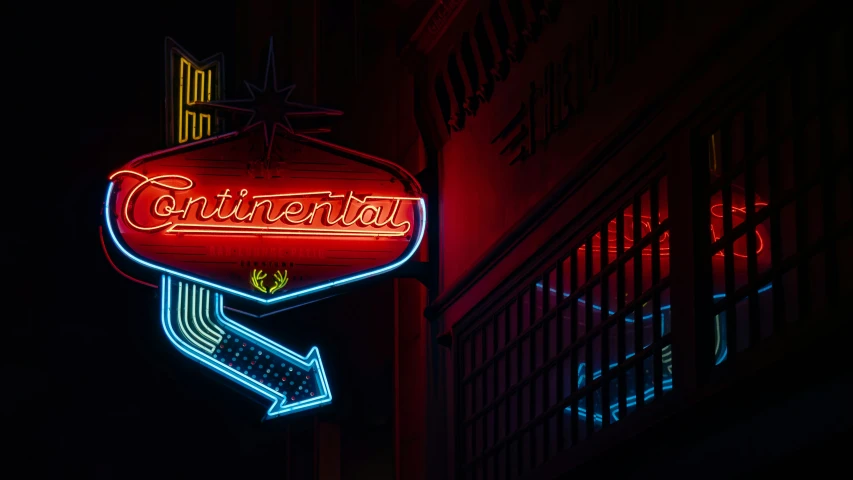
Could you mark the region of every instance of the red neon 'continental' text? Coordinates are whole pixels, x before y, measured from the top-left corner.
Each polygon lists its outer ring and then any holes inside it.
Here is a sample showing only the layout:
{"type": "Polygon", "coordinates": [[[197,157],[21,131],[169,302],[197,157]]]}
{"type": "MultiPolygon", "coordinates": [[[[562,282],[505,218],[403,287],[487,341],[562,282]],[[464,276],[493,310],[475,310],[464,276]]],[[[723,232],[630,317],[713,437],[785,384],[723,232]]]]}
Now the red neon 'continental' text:
{"type": "Polygon", "coordinates": [[[232,190],[227,188],[212,198],[191,195],[195,184],[189,177],[175,174],[163,174],[150,177],[130,170],[123,170],[113,174],[110,179],[122,176],[131,176],[140,180],[128,193],[118,211],[128,226],[139,231],[216,235],[288,235],[386,237],[403,237],[411,230],[411,221],[398,219],[402,202],[418,202],[420,198],[367,195],[360,197],[351,192],[337,194],[327,191],[250,195],[248,189],[232,190]],[[157,189],[163,193],[153,201],[148,209],[149,222],[140,222],[134,217],[133,206],[148,188],[157,189]]]}

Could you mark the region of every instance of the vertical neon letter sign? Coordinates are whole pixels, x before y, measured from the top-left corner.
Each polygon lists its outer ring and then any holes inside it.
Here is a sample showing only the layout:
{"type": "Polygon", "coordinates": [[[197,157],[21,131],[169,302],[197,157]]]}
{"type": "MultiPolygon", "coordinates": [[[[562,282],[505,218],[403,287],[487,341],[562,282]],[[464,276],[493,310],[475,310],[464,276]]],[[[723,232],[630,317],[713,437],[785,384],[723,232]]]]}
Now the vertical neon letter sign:
{"type": "Polygon", "coordinates": [[[425,204],[419,184],[409,173],[390,162],[294,132],[287,117],[337,115],[341,112],[289,102],[292,87],[277,90],[271,47],[263,89],[250,85],[252,100],[237,102],[203,102],[193,105],[198,113],[222,107],[249,113],[258,121],[236,131],[187,143],[137,158],[110,174],[104,209],[106,237],[124,260],[160,274],[161,323],[168,340],[184,355],[272,402],[266,417],[275,417],[331,403],[332,396],[318,348],[314,347],[302,356],[227,317],[224,302],[237,302],[262,311],[271,308],[285,309],[331,295],[336,288],[392,271],[410,259],[421,244],[425,230],[425,204]],[[278,104],[264,106],[262,115],[251,108],[254,93],[271,91],[264,99],[280,94],[278,104]]]}

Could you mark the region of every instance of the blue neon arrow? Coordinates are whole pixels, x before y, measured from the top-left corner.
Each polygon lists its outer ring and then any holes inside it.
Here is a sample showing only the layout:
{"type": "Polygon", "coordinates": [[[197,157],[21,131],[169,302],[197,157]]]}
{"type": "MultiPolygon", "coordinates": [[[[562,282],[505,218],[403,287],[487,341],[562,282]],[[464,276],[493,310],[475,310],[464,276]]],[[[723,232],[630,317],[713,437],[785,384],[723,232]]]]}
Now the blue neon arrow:
{"type": "Polygon", "coordinates": [[[161,322],[167,337],[181,353],[237,383],[272,401],[266,418],[280,416],[328,404],[333,400],[318,348],[313,346],[306,356],[299,355],[226,317],[223,311],[223,296],[193,282],[173,281],[171,276],[163,275],[161,281],[161,322]]]}

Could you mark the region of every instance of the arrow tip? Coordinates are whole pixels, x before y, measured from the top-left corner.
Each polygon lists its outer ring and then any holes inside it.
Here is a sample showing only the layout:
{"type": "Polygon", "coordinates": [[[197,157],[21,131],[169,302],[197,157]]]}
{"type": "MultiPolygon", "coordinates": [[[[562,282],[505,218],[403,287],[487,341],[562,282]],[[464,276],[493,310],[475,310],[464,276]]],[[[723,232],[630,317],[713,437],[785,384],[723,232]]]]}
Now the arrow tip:
{"type": "Polygon", "coordinates": [[[288,399],[285,396],[277,397],[265,415],[264,420],[269,420],[288,413],[325,404],[331,403],[332,398],[318,348],[313,346],[304,359],[313,373],[316,377],[318,390],[316,395],[312,394],[312,398],[308,398],[288,403],[288,399]]]}
{"type": "Polygon", "coordinates": [[[307,362],[310,366],[313,362],[318,367],[322,366],[322,363],[318,347],[314,346],[310,350],[305,358],[306,364],[307,362]]]}

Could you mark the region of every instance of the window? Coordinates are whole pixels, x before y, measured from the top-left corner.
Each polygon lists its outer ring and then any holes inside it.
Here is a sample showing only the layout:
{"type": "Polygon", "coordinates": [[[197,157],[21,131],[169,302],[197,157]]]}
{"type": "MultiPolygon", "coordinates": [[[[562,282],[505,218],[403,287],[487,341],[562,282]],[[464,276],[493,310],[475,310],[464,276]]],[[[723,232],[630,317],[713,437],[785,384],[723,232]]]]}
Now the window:
{"type": "Polygon", "coordinates": [[[834,303],[850,275],[851,229],[851,185],[848,144],[847,89],[843,73],[829,73],[843,67],[843,34],[837,32],[828,36],[820,51],[826,53],[800,55],[789,67],[717,124],[707,139],[709,177],[710,241],[714,338],[714,364],[719,365],[731,360],[737,353],[752,348],[787,324],[820,319],[829,304],[834,303]]]}
{"type": "Polygon", "coordinates": [[[506,471],[508,479],[516,477],[628,415],[672,389],[671,322],[669,295],[669,228],[666,177],[656,179],[608,219],[603,219],[598,231],[591,234],[504,301],[503,306],[460,334],[460,357],[463,363],[460,393],[462,440],[463,469],[470,478],[481,478],[483,472],[506,471]]]}

